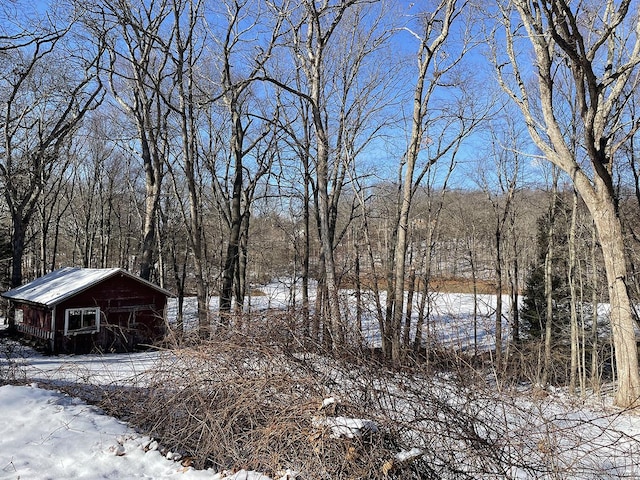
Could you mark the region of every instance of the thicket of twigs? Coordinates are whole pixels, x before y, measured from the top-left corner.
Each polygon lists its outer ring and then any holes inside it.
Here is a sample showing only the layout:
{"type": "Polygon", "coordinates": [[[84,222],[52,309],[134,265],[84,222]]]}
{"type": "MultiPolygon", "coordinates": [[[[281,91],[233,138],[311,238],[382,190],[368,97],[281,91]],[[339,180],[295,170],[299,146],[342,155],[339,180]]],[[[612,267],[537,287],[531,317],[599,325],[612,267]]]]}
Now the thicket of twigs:
{"type": "Polygon", "coordinates": [[[462,357],[451,356],[396,369],[378,361],[374,351],[358,351],[356,345],[338,355],[309,347],[296,339],[291,318],[278,314],[249,320],[232,334],[206,341],[175,338],[159,356],[155,367],[131,385],[117,384],[87,388],[79,374],[78,384],[64,386],[71,393],[92,399],[108,413],[119,416],[157,440],[168,451],[180,453],[182,463],[217,470],[257,470],[279,479],[288,468],[299,480],[342,479],[440,479],[519,478],[543,479],[564,478],[636,478],[640,473],[634,459],[640,458],[640,442],[616,428],[617,414],[595,416],[579,407],[565,407],[529,386],[505,386],[491,380],[491,372],[471,368],[462,357]],[[345,425],[358,426],[350,431],[345,425]]]}
{"type": "Polygon", "coordinates": [[[111,413],[125,415],[129,421],[156,438],[169,450],[179,452],[196,467],[257,470],[278,478],[287,468],[298,473],[298,479],[364,479],[593,478],[604,475],[618,477],[637,473],[631,459],[640,455],[640,443],[613,428],[613,417],[586,420],[578,413],[556,408],[544,394],[535,399],[531,389],[522,396],[498,391],[497,384],[471,368],[460,358],[446,358],[439,362],[417,363],[406,369],[393,369],[377,360],[375,352],[357,350],[354,346],[338,355],[302,346],[293,333],[291,318],[279,314],[252,319],[232,335],[214,341],[176,342],[140,388],[114,390],[104,396],[100,405],[111,413]],[[332,427],[350,421],[365,428],[337,433],[332,427]],[[614,448],[629,455],[629,460],[609,461],[614,448]]]}

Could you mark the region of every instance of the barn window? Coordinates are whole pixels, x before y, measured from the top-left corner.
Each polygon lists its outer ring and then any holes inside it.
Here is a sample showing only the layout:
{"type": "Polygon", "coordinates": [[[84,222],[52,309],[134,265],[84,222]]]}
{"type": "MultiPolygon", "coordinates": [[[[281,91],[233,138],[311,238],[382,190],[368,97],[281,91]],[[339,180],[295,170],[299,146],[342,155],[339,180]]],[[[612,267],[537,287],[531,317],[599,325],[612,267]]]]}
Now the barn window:
{"type": "Polygon", "coordinates": [[[91,308],[85,308],[67,309],[65,315],[65,335],[80,333],[90,333],[99,331],[100,323],[100,312],[99,308],[93,307],[91,308]]]}

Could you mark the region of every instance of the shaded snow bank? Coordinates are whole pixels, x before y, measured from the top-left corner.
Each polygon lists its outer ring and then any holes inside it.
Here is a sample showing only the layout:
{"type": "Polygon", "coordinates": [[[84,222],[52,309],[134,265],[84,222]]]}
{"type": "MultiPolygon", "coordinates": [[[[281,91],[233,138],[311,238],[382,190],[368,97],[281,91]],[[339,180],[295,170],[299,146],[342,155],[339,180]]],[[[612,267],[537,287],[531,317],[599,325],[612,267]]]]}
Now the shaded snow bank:
{"type": "Polygon", "coordinates": [[[157,444],[147,437],[138,434],[124,423],[102,413],[97,409],[75,398],[53,391],[41,389],[34,386],[5,386],[0,387],[0,403],[4,420],[0,425],[0,479],[108,479],[145,478],[150,479],[271,480],[267,477],[253,472],[239,472],[229,477],[209,470],[199,471],[168,458],[155,448],[157,444]]]}

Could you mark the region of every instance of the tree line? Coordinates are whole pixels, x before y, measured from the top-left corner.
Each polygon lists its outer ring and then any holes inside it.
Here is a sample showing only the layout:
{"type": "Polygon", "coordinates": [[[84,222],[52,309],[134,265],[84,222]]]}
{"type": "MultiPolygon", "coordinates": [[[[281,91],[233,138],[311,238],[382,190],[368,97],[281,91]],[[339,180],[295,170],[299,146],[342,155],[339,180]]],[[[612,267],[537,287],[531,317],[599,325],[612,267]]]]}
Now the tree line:
{"type": "Polygon", "coordinates": [[[3,266],[10,287],[62,265],[121,266],[185,295],[197,295],[200,333],[207,336],[210,326],[209,298],[219,296],[219,323],[230,328],[245,307],[253,285],[279,276],[300,282],[299,306],[304,332],[332,349],[342,347],[362,317],[363,292],[372,293],[385,357],[396,364],[425,347],[429,292],[442,279],[463,278],[474,293],[488,288],[497,295],[495,365],[502,371],[511,355],[509,348],[532,336],[543,339],[539,379],[549,382],[556,327],[565,310],[571,347],[571,383],[582,385],[599,371],[596,317],[587,343],[584,305],[608,301],[619,406],[637,405],[640,395],[635,327],[637,215],[640,180],[635,155],[637,88],[640,58],[636,3],[626,0],[570,5],[561,0],[470,3],[462,0],[437,0],[424,5],[362,0],[318,1],[100,0],[92,3],[58,0],[30,11],[26,1],[12,0],[0,7],[0,176],[3,187],[3,266]],[[347,286],[356,292],[356,318],[344,307],[343,292],[347,286]],[[522,311],[503,304],[503,293],[514,306],[527,297],[522,311]],[[317,299],[310,298],[310,281],[317,281],[317,299]]]}

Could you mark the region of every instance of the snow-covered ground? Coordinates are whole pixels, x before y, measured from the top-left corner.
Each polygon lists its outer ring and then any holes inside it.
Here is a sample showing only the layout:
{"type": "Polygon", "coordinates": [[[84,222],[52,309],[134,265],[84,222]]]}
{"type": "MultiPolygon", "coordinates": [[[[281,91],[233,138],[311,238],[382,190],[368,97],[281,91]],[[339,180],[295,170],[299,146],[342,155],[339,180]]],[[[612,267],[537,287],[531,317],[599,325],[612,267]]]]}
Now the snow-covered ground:
{"type": "Polygon", "coordinates": [[[0,479],[27,480],[148,478],[152,479],[265,480],[269,478],[254,472],[219,473],[195,470],[176,454],[160,450],[157,442],[136,432],[125,423],[109,416],[87,403],[50,388],[56,384],[117,385],[139,385],[144,382],[145,373],[154,367],[159,360],[160,352],[125,354],[73,356],[45,356],[6,338],[0,338],[0,377],[18,384],[0,386],[0,479]],[[20,379],[28,379],[28,384],[20,385],[20,379]],[[49,387],[40,388],[38,382],[49,387]]]}
{"type": "Polygon", "coordinates": [[[106,415],[81,401],[58,392],[42,389],[33,384],[25,386],[7,385],[0,387],[0,402],[3,420],[0,424],[0,479],[92,479],[157,478],[212,479],[212,472],[198,471],[168,459],[159,452],[156,444],[146,437],[138,435],[124,423],[106,415]]]}
{"type": "MultiPolygon", "coordinates": [[[[427,304],[428,314],[423,327],[422,338],[440,346],[457,350],[475,349],[485,351],[494,348],[496,325],[495,319],[496,303],[496,295],[478,295],[438,292],[430,292],[427,304]]],[[[256,291],[260,292],[249,297],[246,302],[247,308],[253,311],[282,310],[300,307],[302,297],[299,285],[283,280],[259,287],[256,291]]],[[[363,293],[362,338],[371,346],[380,347],[380,333],[372,294],[363,293]]],[[[355,325],[356,310],[355,305],[355,292],[344,289],[341,293],[342,311],[349,325],[355,325]]],[[[184,299],[184,329],[191,330],[197,328],[197,307],[195,297],[184,299]]],[[[507,338],[509,334],[509,315],[511,298],[504,294],[503,299],[502,338],[507,338]]],[[[420,307],[421,295],[416,293],[413,298],[411,335],[414,335],[420,307]]],[[[168,308],[168,316],[171,323],[177,315],[177,299],[171,299],[168,308]]],[[[211,311],[217,311],[219,299],[213,296],[210,302],[211,311]]],[[[315,289],[311,287],[309,302],[314,306],[315,298],[315,289]]],[[[384,307],[386,300],[386,294],[383,290],[380,294],[380,301],[384,307]]]]}
{"type": "MultiPolygon", "coordinates": [[[[0,479],[119,479],[123,478],[265,480],[270,478],[257,472],[222,472],[194,470],[184,459],[162,449],[153,439],[135,432],[131,427],[78,399],[51,389],[57,385],[145,385],[147,373],[157,372],[158,368],[172,368],[173,352],[160,351],[125,354],[70,356],[46,356],[0,337],[0,376],[14,384],[0,387],[0,479]]],[[[553,398],[547,398],[543,414],[530,420],[536,424],[522,416],[513,430],[529,431],[531,436],[541,432],[548,438],[553,438],[547,430],[573,422],[579,423],[585,444],[578,441],[571,448],[578,452],[587,451],[581,458],[597,458],[597,468],[608,473],[608,478],[640,478],[640,415],[633,412],[619,412],[612,408],[607,400],[572,410],[571,406],[555,404],[553,398]],[[603,442],[592,455],[586,442],[603,442]]],[[[474,305],[472,297],[458,294],[439,294],[434,301],[429,332],[445,344],[463,348],[472,346],[474,329],[478,343],[489,347],[492,341],[493,312],[495,299],[483,296],[477,306],[478,324],[475,330],[472,315],[474,305]]],[[[265,290],[265,295],[253,298],[253,308],[279,308],[291,301],[287,290],[275,286],[265,290]]],[[[274,480],[296,478],[286,471],[274,476],[274,480]]],[[[546,443],[533,443],[539,455],[545,454],[546,443]]],[[[376,339],[374,325],[371,321],[370,339],[376,339]]],[[[523,406],[521,411],[530,411],[529,407],[523,406]]]]}

